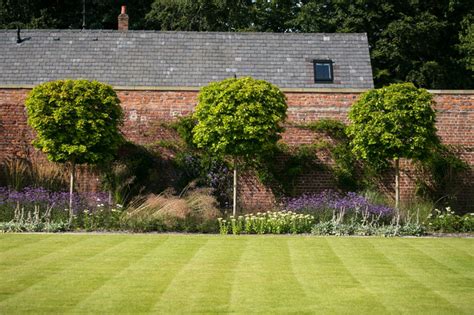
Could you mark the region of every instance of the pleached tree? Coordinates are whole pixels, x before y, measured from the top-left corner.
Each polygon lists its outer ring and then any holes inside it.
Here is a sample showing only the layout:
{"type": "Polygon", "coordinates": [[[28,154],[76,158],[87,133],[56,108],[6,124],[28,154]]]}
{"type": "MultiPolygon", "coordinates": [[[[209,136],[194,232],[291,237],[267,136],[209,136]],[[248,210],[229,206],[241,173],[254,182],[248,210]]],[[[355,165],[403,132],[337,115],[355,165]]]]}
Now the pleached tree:
{"type": "Polygon", "coordinates": [[[257,80],[250,77],[232,78],[210,84],[201,90],[198,97],[199,102],[194,115],[198,122],[193,131],[193,140],[197,147],[217,155],[231,158],[234,171],[233,204],[233,216],[237,210],[237,171],[239,163],[244,160],[250,160],[270,147],[278,141],[279,135],[283,130],[281,124],[286,117],[287,104],[284,94],[275,86],[263,80],[257,80]]]}
{"type": "Polygon", "coordinates": [[[73,195],[76,164],[90,164],[94,165],[106,163],[114,159],[116,151],[123,140],[119,128],[123,120],[123,115],[119,99],[111,86],[96,81],[78,80],[59,80],[41,84],[32,89],[26,100],[28,123],[36,132],[36,137],[33,142],[34,146],[46,154],[48,160],[61,163],[68,163],[70,168],[70,197],[69,204],[70,224],[73,217],[73,195]]]}

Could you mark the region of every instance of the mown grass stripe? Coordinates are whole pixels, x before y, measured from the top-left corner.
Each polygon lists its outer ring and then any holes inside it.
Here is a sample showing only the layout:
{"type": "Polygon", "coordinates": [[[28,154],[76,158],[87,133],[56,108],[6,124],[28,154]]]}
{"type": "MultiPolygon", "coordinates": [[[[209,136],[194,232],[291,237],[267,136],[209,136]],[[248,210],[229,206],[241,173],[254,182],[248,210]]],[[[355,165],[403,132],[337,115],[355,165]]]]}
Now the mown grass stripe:
{"type": "MultiPolygon", "coordinates": [[[[67,268],[72,264],[88,258],[103,251],[104,247],[109,248],[110,244],[103,244],[103,242],[87,243],[91,238],[87,236],[72,237],[73,242],[69,242],[70,246],[67,246],[68,242],[64,242],[63,247],[58,250],[31,260],[15,264],[15,261],[12,262],[12,267],[1,269],[0,274],[4,275],[0,284],[0,302],[25,290],[46,278],[67,268]],[[83,243],[87,244],[85,247],[83,243]]],[[[35,252],[39,252],[43,251],[43,247],[39,246],[31,250],[35,252]]],[[[71,240],[69,237],[63,240],[71,240]]]]}
{"type": "MultiPolygon", "coordinates": [[[[459,313],[459,309],[446,300],[412,278],[387,259],[383,254],[375,250],[370,242],[371,238],[363,239],[355,239],[341,238],[339,239],[328,239],[329,243],[350,271],[365,287],[369,289],[376,298],[387,307],[390,312],[399,313],[438,313],[455,314],[459,313]]],[[[378,239],[379,243],[387,240],[378,239]]]]}
{"type": "Polygon", "coordinates": [[[474,282],[470,279],[463,276],[458,273],[449,272],[444,265],[440,264],[429,256],[420,251],[414,251],[411,246],[407,246],[407,242],[400,239],[396,239],[390,242],[390,247],[384,246],[382,242],[376,242],[372,241],[371,244],[377,251],[381,253],[393,264],[418,283],[420,288],[426,288],[425,292],[430,292],[442,298],[436,298],[437,301],[444,300],[450,304],[460,313],[474,314],[474,306],[472,302],[474,297],[474,282]]]}
{"type": "Polygon", "coordinates": [[[305,238],[293,238],[288,240],[292,269],[296,277],[305,291],[311,304],[310,308],[313,313],[346,313],[348,309],[355,313],[361,314],[376,313],[380,314],[388,312],[384,306],[378,302],[376,298],[365,288],[354,277],[330,247],[325,238],[318,238],[309,237],[305,238]]]}
{"type": "Polygon", "coordinates": [[[202,314],[217,313],[222,313],[227,311],[229,307],[230,294],[233,278],[234,280],[233,268],[238,261],[245,245],[245,240],[237,238],[210,238],[194,255],[190,261],[179,272],[162,295],[151,311],[155,313],[198,313],[202,314]]]}
{"type": "Polygon", "coordinates": [[[88,238],[80,237],[66,237],[64,238],[46,238],[34,243],[30,243],[27,245],[12,249],[0,255],[0,270],[7,271],[11,268],[17,268],[23,264],[31,264],[32,261],[38,260],[45,256],[51,255],[57,251],[64,251],[66,246],[71,246],[76,243],[86,240],[88,238]]]}
{"type": "Polygon", "coordinates": [[[39,235],[35,234],[20,234],[6,233],[4,234],[0,234],[0,251],[1,257],[10,250],[16,250],[33,243],[36,243],[49,238],[53,235],[43,234],[39,235]]]}
{"type": "Polygon", "coordinates": [[[473,259],[472,255],[467,255],[463,252],[447,245],[443,242],[434,241],[428,241],[425,239],[417,239],[410,242],[406,240],[400,240],[413,251],[417,251],[422,253],[431,259],[432,262],[436,264],[444,267],[444,271],[456,274],[461,274],[465,277],[471,278],[474,282],[474,269],[472,265],[473,259]]]}
{"type": "Polygon", "coordinates": [[[443,241],[442,244],[446,245],[445,246],[450,248],[456,252],[456,253],[461,254],[467,257],[472,260],[473,258],[474,260],[474,243],[467,243],[455,242],[453,245],[448,242],[443,241]]]}
{"type": "Polygon", "coordinates": [[[459,253],[463,253],[463,254],[472,258],[474,258],[474,245],[473,238],[457,238],[445,237],[447,238],[443,238],[437,239],[437,242],[442,243],[442,244],[455,250],[459,253]]]}
{"type": "Polygon", "coordinates": [[[232,313],[239,313],[246,314],[254,312],[257,308],[261,313],[290,313],[297,309],[301,312],[307,312],[305,292],[298,282],[289,266],[290,260],[288,249],[284,244],[285,239],[281,237],[251,236],[247,238],[247,245],[235,270],[237,275],[234,282],[231,304],[229,311],[232,313]]]}
{"type": "Polygon", "coordinates": [[[127,267],[81,301],[74,308],[69,310],[68,313],[105,313],[109,314],[124,313],[148,313],[156,301],[166,289],[179,271],[186,265],[197,250],[202,247],[206,241],[205,237],[197,239],[186,237],[153,236],[158,240],[162,240],[162,242],[158,242],[156,247],[146,255],[127,267]]]}
{"type": "MultiPolygon", "coordinates": [[[[75,305],[85,296],[91,291],[98,287],[105,281],[116,273],[125,268],[132,262],[148,252],[155,244],[146,237],[115,236],[109,239],[101,235],[97,235],[93,237],[101,239],[104,243],[109,245],[100,252],[92,256],[82,260],[78,263],[70,262],[69,266],[56,273],[50,275],[19,293],[0,303],[0,309],[7,313],[28,312],[34,310],[40,313],[47,313],[60,310],[61,312],[75,305]],[[23,301],[33,299],[37,302],[34,305],[22,303],[23,301]],[[117,240],[118,238],[119,242],[107,243],[113,240],[117,240]]],[[[48,265],[42,270],[37,271],[42,272],[47,271],[48,265]]]]}
{"type": "MultiPolygon", "coordinates": [[[[267,314],[282,313],[346,313],[369,314],[401,313],[442,314],[473,313],[472,255],[468,254],[474,246],[474,239],[326,238],[294,236],[264,236],[170,235],[48,235],[48,238],[56,238],[57,242],[37,242],[38,246],[20,248],[8,261],[19,263],[0,270],[0,287],[7,296],[0,303],[0,314],[35,313],[102,313],[106,314],[127,313],[262,313],[267,314]],[[31,255],[22,251],[34,250],[38,253],[51,247],[46,244],[63,244],[63,248],[27,261],[20,259],[31,255]],[[73,244],[67,241],[78,238],[82,240],[73,244]]],[[[25,235],[9,235],[8,239],[20,239],[25,235]]],[[[23,239],[29,244],[32,240],[29,235],[23,239]]]]}
{"type": "Polygon", "coordinates": [[[359,263],[350,259],[353,257],[346,257],[348,252],[350,256],[352,250],[354,250],[350,244],[341,243],[339,237],[327,237],[325,239],[330,249],[333,253],[337,260],[343,264],[345,268],[357,282],[363,290],[369,293],[369,294],[378,304],[382,305],[384,309],[384,313],[393,313],[398,311],[391,306],[386,304],[384,300],[379,298],[378,292],[373,289],[371,285],[366,282],[362,276],[362,279],[354,269],[357,269],[359,266],[352,264],[359,263]]]}
{"type": "MultiPolygon", "coordinates": [[[[399,265],[388,257],[385,252],[380,250],[374,245],[369,240],[370,244],[378,254],[382,255],[385,260],[396,268],[402,273],[410,278],[414,282],[418,283],[417,287],[418,291],[422,291],[426,293],[422,296],[427,299],[435,300],[443,304],[440,309],[444,310],[445,305],[449,305],[453,309],[449,309],[449,312],[453,312],[456,314],[460,314],[462,313],[459,307],[451,301],[449,297],[448,298],[442,294],[440,292],[437,288],[432,286],[428,283],[424,281],[414,273],[406,272],[406,269],[399,265]]],[[[422,262],[419,260],[427,260],[427,264],[431,264],[434,270],[436,267],[447,268],[444,265],[439,263],[423,253],[417,258],[412,252],[409,257],[411,262],[416,266],[422,265],[422,262]]],[[[395,247],[392,241],[391,247],[395,247]]],[[[399,239],[394,239],[395,242],[399,241],[399,239]]],[[[454,275],[458,274],[456,272],[454,275]]]]}
{"type": "Polygon", "coordinates": [[[241,276],[239,271],[242,267],[242,261],[243,253],[247,250],[248,242],[247,238],[240,239],[236,238],[242,242],[242,243],[238,259],[232,262],[232,266],[229,268],[231,275],[229,278],[230,284],[229,290],[228,305],[226,310],[226,314],[230,312],[233,306],[233,304],[236,299],[235,295],[237,292],[237,287],[236,289],[237,284],[241,281],[241,276]]]}
{"type": "MultiPolygon", "coordinates": [[[[459,274],[459,271],[455,268],[451,268],[451,263],[445,263],[441,260],[439,259],[440,255],[437,255],[437,258],[432,255],[431,255],[429,250],[426,250],[422,244],[418,244],[422,246],[415,246],[412,244],[405,242],[404,241],[405,246],[409,248],[415,255],[417,254],[423,256],[424,259],[430,261],[430,265],[436,267],[440,267],[446,271],[453,274],[459,274]]],[[[440,244],[439,244],[434,248],[438,251],[443,251],[447,249],[445,247],[440,244]]],[[[445,254],[444,252],[443,255],[445,254]]]]}

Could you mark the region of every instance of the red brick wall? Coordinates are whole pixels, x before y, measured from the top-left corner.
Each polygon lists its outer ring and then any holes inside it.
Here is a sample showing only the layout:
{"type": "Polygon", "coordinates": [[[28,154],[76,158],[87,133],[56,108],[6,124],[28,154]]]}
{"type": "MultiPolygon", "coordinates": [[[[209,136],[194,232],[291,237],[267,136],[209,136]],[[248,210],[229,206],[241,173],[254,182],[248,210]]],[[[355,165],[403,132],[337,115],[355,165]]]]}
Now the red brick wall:
{"type": "Polygon", "coordinates": [[[8,156],[15,155],[25,156],[24,155],[33,150],[29,145],[32,138],[32,132],[30,128],[28,128],[26,121],[26,111],[24,107],[24,100],[29,90],[23,89],[0,89],[0,162],[8,156]]]}
{"type": "MultiPolygon", "coordinates": [[[[160,122],[172,120],[192,112],[196,102],[196,91],[120,90],[118,94],[125,112],[125,121],[123,132],[129,140],[142,144],[148,144],[170,136],[168,130],[160,126],[160,122]]],[[[436,109],[438,110],[437,123],[438,132],[443,141],[448,144],[464,146],[459,155],[474,167],[474,92],[468,94],[445,92],[435,93],[436,109]]],[[[32,130],[27,126],[24,102],[29,89],[0,88],[0,162],[10,156],[27,156],[35,153],[30,145],[33,135],[32,130]]],[[[305,123],[324,118],[339,119],[346,122],[348,109],[358,96],[358,93],[314,92],[286,92],[289,107],[288,116],[289,123],[305,123]]],[[[258,205],[264,207],[274,202],[271,191],[261,186],[256,180],[247,176],[240,188],[249,206],[258,205]]],[[[314,192],[333,187],[334,182],[329,174],[316,170],[312,173],[305,174],[300,178],[296,188],[298,192],[314,192]]],[[[294,127],[289,124],[282,140],[291,145],[306,144],[312,143],[317,139],[317,135],[310,131],[294,127]]],[[[406,166],[401,180],[402,186],[402,197],[406,199],[412,197],[414,185],[412,170],[406,166]]],[[[469,206],[474,204],[474,189],[472,184],[474,175],[471,170],[468,181],[459,197],[462,204],[469,206]]],[[[81,189],[95,189],[98,182],[88,170],[86,176],[82,176],[81,189]]],[[[387,192],[393,188],[388,183],[387,192]]],[[[407,166],[407,162],[401,164],[407,166]]]]}

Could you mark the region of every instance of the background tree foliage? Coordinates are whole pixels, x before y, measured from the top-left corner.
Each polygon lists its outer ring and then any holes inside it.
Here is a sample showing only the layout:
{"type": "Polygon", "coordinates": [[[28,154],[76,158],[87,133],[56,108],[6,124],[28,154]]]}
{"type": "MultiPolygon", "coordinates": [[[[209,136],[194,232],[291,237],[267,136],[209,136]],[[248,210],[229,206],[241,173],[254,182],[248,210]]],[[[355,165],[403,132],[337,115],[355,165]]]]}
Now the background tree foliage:
{"type": "Polygon", "coordinates": [[[474,15],[469,15],[464,18],[462,25],[462,31],[459,35],[460,43],[458,46],[460,52],[463,57],[462,61],[465,65],[468,70],[474,71],[474,15]]]}
{"type": "MultiPolygon", "coordinates": [[[[375,84],[381,86],[391,83],[409,81],[420,87],[441,89],[474,87],[474,68],[472,59],[474,47],[473,24],[474,0],[442,0],[436,1],[402,0],[381,1],[373,0],[185,0],[124,0],[117,2],[113,0],[86,0],[86,28],[116,29],[121,4],[127,5],[131,29],[177,30],[188,31],[249,31],[272,32],[364,32],[368,34],[375,84]]],[[[0,0],[0,28],[15,28],[18,24],[25,28],[82,28],[82,1],[72,0],[0,0]]]]}
{"type": "MultiPolygon", "coordinates": [[[[23,28],[76,29],[82,28],[82,22],[83,0],[0,0],[0,28],[15,28],[19,26],[23,28]]],[[[153,0],[126,0],[122,1],[108,0],[86,0],[86,28],[91,29],[117,29],[117,17],[120,13],[120,5],[127,5],[127,12],[131,18],[129,27],[133,29],[144,29],[144,17],[149,11],[153,0]]]]}
{"type": "Polygon", "coordinates": [[[162,30],[199,31],[234,31],[245,30],[250,23],[250,19],[247,13],[248,0],[155,0],[151,6],[150,10],[145,17],[145,22],[148,29],[162,30]]]}

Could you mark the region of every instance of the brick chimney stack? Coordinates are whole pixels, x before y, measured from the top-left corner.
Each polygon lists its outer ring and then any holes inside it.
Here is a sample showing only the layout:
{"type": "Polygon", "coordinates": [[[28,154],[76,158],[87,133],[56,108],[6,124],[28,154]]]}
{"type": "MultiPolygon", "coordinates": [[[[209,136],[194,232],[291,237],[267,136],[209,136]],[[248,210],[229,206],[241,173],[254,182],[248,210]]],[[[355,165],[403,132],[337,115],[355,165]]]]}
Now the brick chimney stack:
{"type": "Polygon", "coordinates": [[[121,7],[121,13],[118,17],[118,30],[121,31],[128,31],[129,17],[126,13],[126,7],[127,6],[123,5],[121,7]]]}

